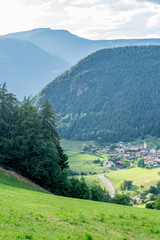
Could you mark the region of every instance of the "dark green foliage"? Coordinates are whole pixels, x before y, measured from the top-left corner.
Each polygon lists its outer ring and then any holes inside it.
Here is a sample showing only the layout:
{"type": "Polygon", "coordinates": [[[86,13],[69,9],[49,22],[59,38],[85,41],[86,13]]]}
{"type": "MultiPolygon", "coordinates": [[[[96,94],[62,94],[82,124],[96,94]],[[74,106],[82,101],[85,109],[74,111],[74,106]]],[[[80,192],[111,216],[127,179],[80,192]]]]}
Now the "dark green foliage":
{"type": "Polygon", "coordinates": [[[100,159],[96,159],[98,160],[94,160],[93,163],[96,164],[100,164],[101,163],[100,159]]]}
{"type": "Polygon", "coordinates": [[[160,210],[160,195],[159,193],[157,199],[154,204],[154,208],[160,210]]]}
{"type": "Polygon", "coordinates": [[[150,186],[149,190],[147,191],[150,193],[157,194],[158,193],[158,189],[154,186],[150,186]]]}
{"type": "Polygon", "coordinates": [[[87,185],[87,184],[84,177],[80,177],[82,178],[80,179],[73,177],[69,179],[68,180],[68,181],[65,193],[64,191],[63,194],[64,195],[70,197],[84,199],[88,199],[96,201],[106,202],[110,202],[111,200],[111,198],[109,194],[106,190],[101,188],[101,186],[95,183],[91,185],[87,185]]]}
{"type": "Polygon", "coordinates": [[[128,160],[124,159],[122,164],[122,168],[125,168],[130,166],[130,162],[128,160]]]}
{"type": "Polygon", "coordinates": [[[86,199],[90,199],[91,197],[91,193],[89,188],[86,183],[84,178],[83,177],[79,180],[78,178],[74,178],[74,177],[69,180],[68,189],[68,191],[67,196],[77,198],[86,199]]]}
{"type": "Polygon", "coordinates": [[[158,181],[157,186],[157,192],[160,193],[160,181],[158,181]]]}
{"type": "Polygon", "coordinates": [[[124,194],[116,194],[114,198],[113,199],[113,203],[124,205],[130,205],[130,197],[124,194]]]}
{"type": "Polygon", "coordinates": [[[64,170],[68,167],[67,156],[64,154],[59,142],[59,136],[55,124],[55,120],[56,116],[53,111],[52,107],[47,100],[42,106],[40,114],[38,114],[37,109],[30,104],[30,100],[26,99],[21,103],[18,102],[14,96],[7,91],[5,84],[0,87],[0,132],[0,162],[5,165],[21,171],[24,174],[39,184],[50,188],[54,192],[60,192],[65,186],[67,180],[67,176],[64,170]]]}
{"type": "Polygon", "coordinates": [[[150,201],[146,203],[145,208],[155,209],[154,208],[154,204],[155,206],[154,201],[150,201]]]}
{"type": "Polygon", "coordinates": [[[118,161],[122,160],[122,157],[121,156],[113,155],[109,155],[108,160],[109,161],[111,161],[115,163],[118,161]]]}
{"type": "Polygon", "coordinates": [[[159,82],[160,76],[160,46],[149,46],[145,47],[130,47],[100,50],[84,59],[76,65],[58,77],[39,93],[34,99],[34,103],[39,107],[47,98],[53,104],[58,115],[58,125],[61,136],[69,139],[86,140],[100,140],[112,142],[120,140],[125,141],[133,139],[139,136],[151,135],[160,137],[160,109],[159,98],[160,86],[159,82]]]}
{"type": "Polygon", "coordinates": [[[155,200],[155,196],[152,192],[149,196],[148,200],[150,201],[154,201],[155,200]]]}
{"type": "Polygon", "coordinates": [[[120,187],[122,191],[129,190],[131,189],[132,185],[133,182],[130,180],[129,181],[125,180],[121,183],[120,187]]]}
{"type": "Polygon", "coordinates": [[[145,166],[144,159],[143,158],[139,158],[137,161],[137,167],[139,167],[144,168],[145,166]]]}
{"type": "Polygon", "coordinates": [[[91,199],[95,201],[97,201],[110,202],[111,200],[111,198],[109,194],[106,190],[101,188],[100,185],[94,184],[93,185],[92,184],[90,188],[91,192],[91,199]]]}

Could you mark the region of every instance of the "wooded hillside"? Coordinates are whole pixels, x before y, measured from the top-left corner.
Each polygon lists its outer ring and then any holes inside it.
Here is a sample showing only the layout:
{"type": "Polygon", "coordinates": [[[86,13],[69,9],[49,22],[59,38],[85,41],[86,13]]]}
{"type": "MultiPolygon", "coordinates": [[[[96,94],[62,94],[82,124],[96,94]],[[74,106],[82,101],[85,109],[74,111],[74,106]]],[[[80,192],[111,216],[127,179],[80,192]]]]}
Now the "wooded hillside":
{"type": "Polygon", "coordinates": [[[148,134],[160,137],[160,59],[160,46],[149,46],[147,47],[130,47],[100,50],[90,55],[86,58],[82,60],[76,65],[57,78],[44,88],[34,99],[34,103],[39,107],[47,98],[53,104],[56,111],[59,115],[58,123],[60,134],[64,138],[80,140],[99,140],[108,141],[129,140],[140,136],[143,137],[148,134]]]}

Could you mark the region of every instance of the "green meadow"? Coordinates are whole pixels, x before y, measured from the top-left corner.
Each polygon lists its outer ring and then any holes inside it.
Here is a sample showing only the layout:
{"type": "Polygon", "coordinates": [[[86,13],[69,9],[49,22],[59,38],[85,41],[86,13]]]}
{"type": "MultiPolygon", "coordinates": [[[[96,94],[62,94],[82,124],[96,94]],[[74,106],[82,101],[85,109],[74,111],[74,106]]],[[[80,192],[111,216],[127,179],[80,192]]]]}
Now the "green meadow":
{"type": "Polygon", "coordinates": [[[85,144],[90,145],[95,143],[91,141],[77,141],[62,139],[61,142],[62,147],[66,149],[71,149],[82,150],[82,146],[85,144]]]}
{"type": "Polygon", "coordinates": [[[92,201],[67,198],[30,190],[0,184],[0,239],[4,239],[13,240],[17,239],[50,240],[64,239],[81,240],[90,240],[95,239],[100,240],[104,239],[111,240],[123,239],[124,240],[159,239],[160,229],[160,211],[157,210],[141,209],[113,204],[96,202],[92,201]]]}
{"type": "Polygon", "coordinates": [[[101,167],[100,163],[97,164],[92,162],[99,159],[100,161],[104,161],[107,157],[106,155],[88,153],[84,152],[74,151],[69,150],[65,150],[65,152],[68,156],[69,165],[71,170],[80,173],[82,172],[94,174],[92,173],[101,173],[105,171],[107,169],[103,167],[101,167]]]}
{"type": "Polygon", "coordinates": [[[135,166],[134,167],[124,170],[117,172],[107,174],[106,176],[112,183],[117,190],[123,180],[131,180],[133,181],[133,185],[135,185],[139,187],[142,185],[147,189],[152,185],[156,185],[157,182],[160,181],[160,176],[158,176],[158,172],[160,172],[160,167],[152,168],[153,169],[139,168],[135,166]]]}

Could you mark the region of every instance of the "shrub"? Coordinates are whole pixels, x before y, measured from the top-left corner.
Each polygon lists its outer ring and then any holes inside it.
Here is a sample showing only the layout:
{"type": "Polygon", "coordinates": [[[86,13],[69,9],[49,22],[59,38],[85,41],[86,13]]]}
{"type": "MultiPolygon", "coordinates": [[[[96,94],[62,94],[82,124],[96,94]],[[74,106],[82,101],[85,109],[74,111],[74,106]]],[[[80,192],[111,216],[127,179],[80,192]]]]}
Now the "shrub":
{"type": "Polygon", "coordinates": [[[151,202],[147,202],[145,206],[145,208],[155,209],[154,208],[154,201],[149,201],[151,202]]]}

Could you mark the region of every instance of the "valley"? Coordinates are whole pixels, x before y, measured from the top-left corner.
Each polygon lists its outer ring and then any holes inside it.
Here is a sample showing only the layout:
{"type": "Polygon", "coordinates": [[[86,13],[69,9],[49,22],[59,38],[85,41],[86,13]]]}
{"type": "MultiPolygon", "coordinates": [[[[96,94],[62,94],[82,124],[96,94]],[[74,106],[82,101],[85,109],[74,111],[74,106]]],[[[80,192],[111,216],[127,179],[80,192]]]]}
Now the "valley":
{"type": "Polygon", "coordinates": [[[160,45],[160,39],[147,39],[91,40],[79,37],[65,30],[53,30],[49,28],[39,28],[33,30],[8,34],[0,37],[1,78],[0,89],[0,213],[1,220],[0,227],[0,239],[31,239],[36,240],[43,239],[102,240],[137,240],[159,239],[160,231],[160,107],[160,45]]]}
{"type": "MultiPolygon", "coordinates": [[[[147,199],[146,197],[151,186],[155,186],[160,180],[160,166],[155,166],[147,165],[149,163],[144,161],[146,163],[146,168],[137,167],[136,162],[138,158],[134,158],[134,154],[127,160],[131,165],[129,168],[126,168],[121,165],[107,167],[103,164],[109,161],[108,160],[111,156],[119,156],[122,160],[121,161],[123,164],[123,157],[122,153],[117,155],[116,143],[113,151],[109,152],[109,147],[107,147],[108,151],[106,154],[102,153],[103,146],[96,146],[96,151],[92,149],[93,152],[91,153],[80,150],[85,145],[89,146],[96,145],[96,142],[72,141],[62,140],[63,147],[67,149],[73,147],[78,149],[72,150],[65,150],[69,158],[70,174],[72,176],[78,176],[76,177],[84,176],[87,183],[91,184],[91,183],[95,182],[110,191],[110,195],[113,197],[114,193],[124,193],[128,195],[133,199],[135,198],[138,199],[137,206],[143,206],[147,199]],[[123,181],[132,181],[133,187],[128,191],[122,191],[120,187],[123,181]],[[106,183],[108,184],[110,189],[106,186],[104,178],[106,177],[114,185],[110,187],[110,183],[106,183]],[[96,154],[97,150],[100,154],[96,154]],[[133,166],[130,162],[134,162],[133,166]],[[100,160],[97,162],[94,160],[100,160]]],[[[155,138],[152,138],[153,141],[151,141],[151,137],[148,137],[149,142],[150,146],[154,146],[151,144],[155,143],[159,144],[159,140],[155,142],[155,138]]],[[[130,149],[134,149],[132,144],[133,143],[129,143],[130,149]]],[[[127,145],[127,143],[120,143],[122,145],[127,145]]],[[[129,148],[126,149],[128,152],[129,148]]],[[[143,146],[140,140],[141,145],[143,146]]]]}

